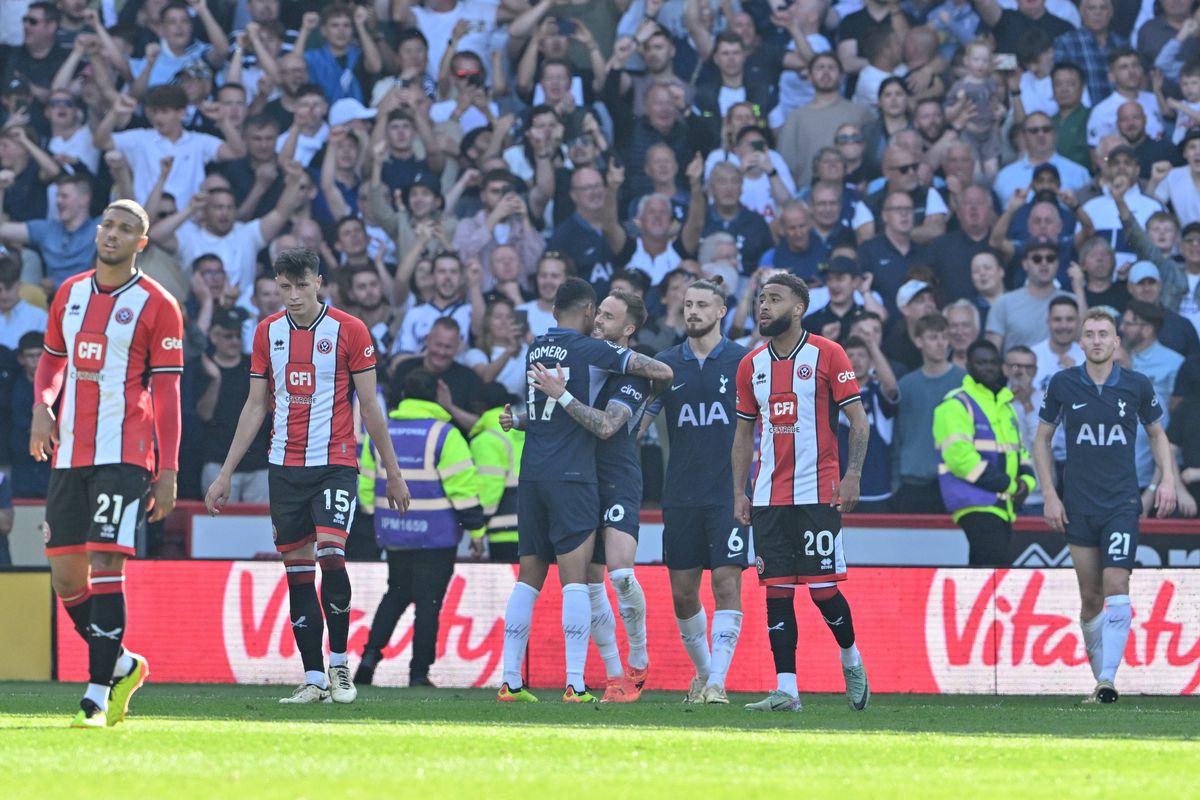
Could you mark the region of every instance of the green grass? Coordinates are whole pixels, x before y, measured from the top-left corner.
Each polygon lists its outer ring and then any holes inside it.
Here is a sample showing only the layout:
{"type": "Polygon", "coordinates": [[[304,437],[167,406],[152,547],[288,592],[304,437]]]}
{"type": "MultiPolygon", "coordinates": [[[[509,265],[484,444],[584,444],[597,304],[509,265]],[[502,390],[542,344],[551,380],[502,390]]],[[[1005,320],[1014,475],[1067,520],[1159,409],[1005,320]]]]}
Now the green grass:
{"type": "Polygon", "coordinates": [[[521,798],[712,800],[719,798],[931,798],[1052,797],[1058,800],[1099,797],[1170,799],[1200,796],[1200,706],[1195,698],[1124,698],[1115,706],[1080,706],[1075,698],[876,696],[866,713],[851,713],[841,696],[808,695],[801,714],[751,714],[740,707],[747,697],[733,697],[729,707],[683,707],[677,694],[651,693],[632,706],[565,707],[553,691],[543,691],[538,705],[497,705],[488,691],[363,689],[354,706],[279,706],[285,687],[149,685],[136,696],[128,722],[107,731],[76,731],[66,728],[81,687],[60,684],[0,683],[0,798],[218,798],[342,800],[346,798],[521,798]]]}

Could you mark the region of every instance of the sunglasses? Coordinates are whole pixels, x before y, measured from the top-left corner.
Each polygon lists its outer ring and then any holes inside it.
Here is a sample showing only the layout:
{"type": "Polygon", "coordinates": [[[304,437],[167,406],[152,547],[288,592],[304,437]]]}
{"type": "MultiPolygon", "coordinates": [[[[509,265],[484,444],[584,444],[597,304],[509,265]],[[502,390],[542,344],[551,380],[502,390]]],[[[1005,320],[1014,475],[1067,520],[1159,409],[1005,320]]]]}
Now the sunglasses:
{"type": "Polygon", "coordinates": [[[897,172],[903,174],[914,172],[918,169],[919,165],[917,162],[907,164],[894,166],[892,169],[897,172]]]}
{"type": "Polygon", "coordinates": [[[864,137],[859,134],[847,134],[845,135],[841,135],[835,136],[835,144],[864,143],[864,137]]]}
{"type": "Polygon", "coordinates": [[[1058,254],[1046,254],[1036,253],[1029,256],[1030,260],[1033,264],[1050,264],[1058,262],[1058,254]]]}
{"type": "Polygon", "coordinates": [[[1047,125],[1043,126],[1028,126],[1024,129],[1027,134],[1045,134],[1054,131],[1053,126],[1047,125]]]}
{"type": "Polygon", "coordinates": [[[47,106],[52,108],[57,107],[74,108],[75,104],[72,100],[60,99],[57,99],[48,101],[47,106]]]}

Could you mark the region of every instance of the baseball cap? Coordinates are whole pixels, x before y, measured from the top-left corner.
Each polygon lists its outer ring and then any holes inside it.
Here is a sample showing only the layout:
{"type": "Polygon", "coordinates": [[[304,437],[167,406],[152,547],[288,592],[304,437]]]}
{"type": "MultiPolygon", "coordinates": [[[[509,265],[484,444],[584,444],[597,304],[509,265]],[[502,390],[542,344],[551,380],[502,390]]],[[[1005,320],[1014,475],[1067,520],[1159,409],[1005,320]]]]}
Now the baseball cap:
{"type": "Polygon", "coordinates": [[[1135,284],[1150,279],[1161,282],[1161,277],[1160,272],[1156,265],[1149,261],[1142,260],[1137,262],[1132,266],[1128,275],[1128,282],[1135,284]]]}
{"type": "Polygon", "coordinates": [[[360,102],[353,98],[342,98],[334,103],[329,112],[329,124],[333,126],[342,125],[353,120],[373,119],[378,113],[377,109],[368,109],[360,102]]]}
{"type": "Polygon", "coordinates": [[[1061,179],[1061,175],[1057,167],[1050,163],[1045,163],[1036,167],[1033,172],[1033,178],[1036,179],[1041,175],[1046,173],[1050,173],[1056,178],[1061,179]]]}
{"type": "Polygon", "coordinates": [[[1185,151],[1188,144],[1192,141],[1200,139],[1200,128],[1193,127],[1188,129],[1188,131],[1180,142],[1178,148],[1181,155],[1185,151]]]}
{"type": "Polygon", "coordinates": [[[236,306],[231,308],[226,308],[217,310],[212,317],[211,326],[241,332],[243,324],[248,317],[248,311],[236,306]]]}
{"type": "Polygon", "coordinates": [[[1058,251],[1058,245],[1056,241],[1048,237],[1033,237],[1025,242],[1025,253],[1029,253],[1038,250],[1048,249],[1058,251]]]}
{"type": "Polygon", "coordinates": [[[925,291],[931,291],[931,285],[925,281],[915,280],[909,280],[901,286],[896,295],[896,304],[898,308],[902,309],[910,303],[916,296],[925,291]]]}
{"type": "Polygon", "coordinates": [[[1194,221],[1184,226],[1180,233],[1181,238],[1185,237],[1193,233],[1200,232],[1200,222],[1194,221]]]}
{"type": "Polygon", "coordinates": [[[211,79],[213,75],[212,69],[202,60],[193,60],[177,71],[176,78],[187,77],[202,79],[211,79]]]}
{"type": "Polygon", "coordinates": [[[857,264],[854,260],[844,256],[839,256],[834,258],[824,267],[824,271],[829,274],[840,274],[856,276],[859,275],[859,268],[857,264]]]}
{"type": "Polygon", "coordinates": [[[1125,155],[1137,162],[1136,152],[1128,144],[1120,144],[1113,148],[1106,156],[1106,160],[1111,160],[1119,155],[1125,155]]]}

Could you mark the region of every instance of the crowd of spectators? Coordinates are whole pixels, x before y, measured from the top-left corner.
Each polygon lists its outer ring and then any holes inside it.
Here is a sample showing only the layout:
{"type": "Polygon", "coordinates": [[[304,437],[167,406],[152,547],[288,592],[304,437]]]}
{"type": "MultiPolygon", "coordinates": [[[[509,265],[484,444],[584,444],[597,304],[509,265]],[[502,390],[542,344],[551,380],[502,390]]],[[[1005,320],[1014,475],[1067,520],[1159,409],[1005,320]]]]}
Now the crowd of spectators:
{"type": "MultiPolygon", "coordinates": [[[[139,266],[176,295],[186,315],[182,495],[197,497],[227,450],[248,383],[248,355],[254,325],[282,307],[267,265],[279,249],[304,245],[320,254],[327,301],[362,318],[378,343],[382,402],[394,407],[407,374],[420,366],[439,378],[438,400],[465,434],[482,414],[481,387],[497,381],[517,400],[526,394],[523,364],[528,343],[551,326],[554,290],[569,275],[643,296],[651,315],[635,344],[651,355],[682,340],[684,288],[698,276],[720,276],[732,294],[724,325],[729,337],[754,345],[756,287],[777,270],[792,271],[812,287],[806,329],[845,345],[864,393],[872,430],[862,493],[870,511],[941,512],[932,410],[962,380],[967,345],[983,336],[999,345],[1021,419],[1033,420],[1051,374],[1084,359],[1075,339],[1089,308],[1111,307],[1124,339],[1118,362],[1149,375],[1162,398],[1179,462],[1183,513],[1194,514],[1200,471],[1200,18],[1195,0],[595,0],[378,0],[350,4],[312,0],[15,0],[0,4],[0,462],[8,465],[15,497],[43,496],[48,473],[27,456],[31,388],[49,301],[64,279],[93,267],[96,215],[112,197],[133,197],[153,220],[139,266]]],[[[265,446],[255,446],[242,464],[233,500],[265,501],[265,446]]],[[[652,428],[644,447],[647,502],[657,498],[666,438],[652,428]]],[[[1154,468],[1142,442],[1143,485],[1154,468]]]]}

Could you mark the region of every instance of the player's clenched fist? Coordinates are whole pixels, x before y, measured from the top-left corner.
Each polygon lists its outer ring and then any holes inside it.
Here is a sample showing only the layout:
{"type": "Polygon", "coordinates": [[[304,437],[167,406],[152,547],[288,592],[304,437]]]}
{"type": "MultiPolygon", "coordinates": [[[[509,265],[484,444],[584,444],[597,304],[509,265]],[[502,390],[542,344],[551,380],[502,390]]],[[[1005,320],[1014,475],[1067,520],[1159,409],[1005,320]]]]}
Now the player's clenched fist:
{"type": "Polygon", "coordinates": [[[230,477],[221,472],[209,487],[205,497],[205,504],[210,515],[218,515],[228,501],[231,485],[230,477]]]}

